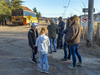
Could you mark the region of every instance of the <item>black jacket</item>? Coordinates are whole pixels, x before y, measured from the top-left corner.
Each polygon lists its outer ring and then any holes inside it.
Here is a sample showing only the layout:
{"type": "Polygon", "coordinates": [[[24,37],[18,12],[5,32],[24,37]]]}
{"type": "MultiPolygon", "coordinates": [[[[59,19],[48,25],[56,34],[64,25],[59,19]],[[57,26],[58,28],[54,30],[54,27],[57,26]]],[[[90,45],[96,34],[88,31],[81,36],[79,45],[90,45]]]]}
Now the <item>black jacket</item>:
{"type": "Polygon", "coordinates": [[[34,46],[36,42],[36,38],[38,37],[38,31],[36,29],[35,33],[33,29],[30,29],[28,33],[28,38],[29,44],[32,49],[34,49],[34,46]]]}

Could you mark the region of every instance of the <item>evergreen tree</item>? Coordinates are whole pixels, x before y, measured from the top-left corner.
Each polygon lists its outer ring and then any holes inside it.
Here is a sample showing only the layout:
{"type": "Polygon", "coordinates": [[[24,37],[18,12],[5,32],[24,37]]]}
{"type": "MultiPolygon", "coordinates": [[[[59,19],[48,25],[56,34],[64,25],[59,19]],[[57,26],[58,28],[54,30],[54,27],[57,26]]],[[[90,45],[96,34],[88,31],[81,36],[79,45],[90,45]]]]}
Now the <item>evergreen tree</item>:
{"type": "Polygon", "coordinates": [[[10,16],[11,18],[11,13],[13,9],[21,9],[21,6],[23,2],[22,0],[0,0],[0,21],[1,19],[3,23],[3,20],[10,16]]]}
{"type": "Polygon", "coordinates": [[[37,11],[36,7],[34,7],[33,12],[37,13],[37,11]]]}
{"type": "Polygon", "coordinates": [[[22,0],[11,0],[11,10],[17,9],[21,9],[21,6],[23,2],[22,0]]]}
{"type": "Polygon", "coordinates": [[[42,17],[41,13],[39,11],[38,13],[36,7],[34,7],[33,12],[37,13],[36,14],[37,19],[38,18],[42,17]]]}
{"type": "Polygon", "coordinates": [[[9,7],[9,4],[4,0],[0,0],[0,20],[2,20],[2,24],[3,24],[3,20],[10,15],[11,15],[11,11],[9,7]]]}
{"type": "Polygon", "coordinates": [[[42,16],[40,12],[38,14],[39,18],[43,17],[42,16]]]}
{"type": "Polygon", "coordinates": [[[38,18],[38,24],[39,22],[39,18],[43,17],[42,16],[40,12],[37,12],[36,6],[35,8],[34,6],[33,12],[37,13],[36,14],[37,20],[38,18]]]}

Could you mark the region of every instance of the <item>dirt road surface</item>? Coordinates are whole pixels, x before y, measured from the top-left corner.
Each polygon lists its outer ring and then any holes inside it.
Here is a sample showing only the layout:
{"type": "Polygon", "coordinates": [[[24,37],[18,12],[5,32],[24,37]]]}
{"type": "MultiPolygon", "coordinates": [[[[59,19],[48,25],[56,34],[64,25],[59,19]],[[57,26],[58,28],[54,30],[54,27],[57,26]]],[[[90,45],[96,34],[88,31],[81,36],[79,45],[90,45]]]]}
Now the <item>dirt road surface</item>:
{"type": "MultiPolygon", "coordinates": [[[[28,41],[27,36],[28,30],[31,28],[28,26],[15,26],[7,25],[9,26],[0,27],[0,75],[46,75],[48,74],[42,73],[40,73],[39,70],[39,64],[40,63],[35,64],[31,63],[30,58],[31,55],[30,51],[30,47],[28,45],[28,41]]],[[[82,44],[80,44],[79,50],[82,56],[83,66],[81,67],[77,66],[77,69],[75,70],[68,69],[68,65],[70,65],[72,64],[72,60],[68,60],[65,62],[59,60],[62,58],[63,58],[63,54],[64,54],[63,50],[57,50],[57,52],[56,53],[48,54],[49,67],[49,71],[50,73],[48,75],[100,75],[100,57],[98,53],[99,53],[98,51],[97,54],[94,55],[92,54],[91,53],[93,50],[91,50],[92,48],[88,51],[89,50],[85,49],[85,45],[83,41],[82,44]],[[89,53],[87,52],[91,52],[89,53]],[[97,55],[99,56],[96,56],[97,55]]],[[[46,29],[47,25],[48,24],[41,24],[40,26],[39,24],[38,30],[39,32],[41,27],[45,27],[46,29]]],[[[38,63],[39,61],[39,56],[37,53],[36,58],[38,59],[38,63]]],[[[100,49],[100,48],[96,48],[99,49],[100,49]]]]}

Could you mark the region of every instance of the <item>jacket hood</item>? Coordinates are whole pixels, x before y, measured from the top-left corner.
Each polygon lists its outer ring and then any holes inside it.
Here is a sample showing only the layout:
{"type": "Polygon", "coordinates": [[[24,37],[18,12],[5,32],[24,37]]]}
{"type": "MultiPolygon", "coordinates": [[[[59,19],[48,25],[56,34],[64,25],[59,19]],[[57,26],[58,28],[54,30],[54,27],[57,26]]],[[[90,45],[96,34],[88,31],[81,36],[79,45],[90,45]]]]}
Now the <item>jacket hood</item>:
{"type": "Polygon", "coordinates": [[[42,43],[46,42],[48,39],[48,37],[44,35],[40,35],[41,40],[40,38],[41,42],[44,42],[42,43]]]}

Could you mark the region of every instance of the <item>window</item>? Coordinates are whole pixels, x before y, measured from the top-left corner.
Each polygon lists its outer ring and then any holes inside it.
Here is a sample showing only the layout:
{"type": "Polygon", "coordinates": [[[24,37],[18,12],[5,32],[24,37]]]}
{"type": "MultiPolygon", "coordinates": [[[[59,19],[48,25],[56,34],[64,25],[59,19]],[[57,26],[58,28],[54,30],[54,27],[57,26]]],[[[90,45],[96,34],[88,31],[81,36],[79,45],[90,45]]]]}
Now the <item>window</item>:
{"type": "Polygon", "coordinates": [[[23,10],[19,10],[21,9],[17,10],[12,10],[12,16],[23,16],[23,10]]]}
{"type": "Polygon", "coordinates": [[[36,17],[36,14],[31,12],[25,11],[24,12],[24,16],[26,16],[30,15],[32,17],[36,17]]]}

